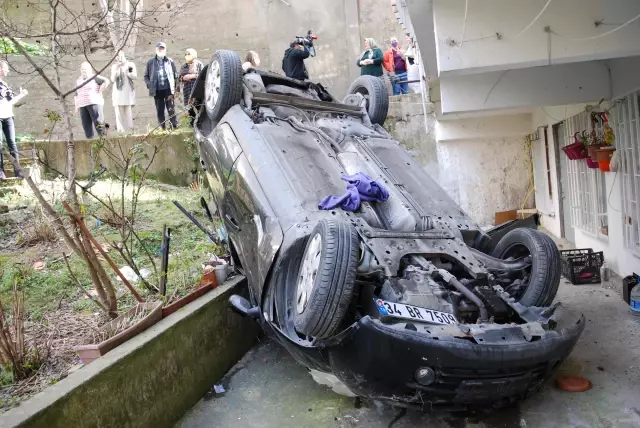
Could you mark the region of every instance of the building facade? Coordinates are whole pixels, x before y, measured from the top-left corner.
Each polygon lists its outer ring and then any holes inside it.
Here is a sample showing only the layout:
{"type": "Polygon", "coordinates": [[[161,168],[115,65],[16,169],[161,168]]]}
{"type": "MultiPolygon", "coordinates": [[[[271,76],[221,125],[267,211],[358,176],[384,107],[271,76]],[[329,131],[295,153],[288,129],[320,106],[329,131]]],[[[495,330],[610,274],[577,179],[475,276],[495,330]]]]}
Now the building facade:
{"type": "MultiPolygon", "coordinates": [[[[594,0],[528,0],[516,2],[505,0],[393,0],[392,4],[399,23],[416,37],[425,65],[423,73],[430,83],[431,95],[437,109],[436,139],[443,144],[452,139],[483,142],[485,136],[520,139],[531,154],[536,207],[541,216],[543,226],[554,235],[566,239],[576,247],[603,251],[608,265],[621,276],[640,271],[640,120],[639,116],[640,62],[640,4],[630,0],[613,0],[605,3],[594,0]],[[570,160],[562,149],[575,141],[575,134],[601,134],[606,122],[614,130],[618,172],[606,172],[588,166],[585,159],[570,160]]],[[[522,176],[531,174],[525,167],[521,169],[522,176]]]]}

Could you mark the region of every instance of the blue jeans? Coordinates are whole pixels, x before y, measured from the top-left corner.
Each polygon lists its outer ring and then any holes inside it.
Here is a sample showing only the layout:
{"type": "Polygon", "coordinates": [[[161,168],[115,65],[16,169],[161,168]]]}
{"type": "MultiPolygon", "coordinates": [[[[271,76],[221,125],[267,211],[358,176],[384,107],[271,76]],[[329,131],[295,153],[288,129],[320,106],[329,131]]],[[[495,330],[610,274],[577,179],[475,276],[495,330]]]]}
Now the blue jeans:
{"type": "Polygon", "coordinates": [[[406,71],[401,72],[396,72],[394,77],[391,80],[393,92],[393,95],[408,94],[408,83],[397,84],[396,81],[408,81],[408,75],[406,71]]]}
{"type": "Polygon", "coordinates": [[[0,137],[0,175],[4,175],[4,158],[3,151],[4,153],[3,141],[6,141],[9,151],[14,158],[18,161],[19,157],[15,140],[15,136],[14,117],[0,119],[1,128],[0,137]]]}
{"type": "Polygon", "coordinates": [[[99,113],[99,109],[97,104],[93,104],[85,106],[79,108],[79,112],[83,128],[86,138],[91,139],[94,135],[94,126],[97,131],[98,135],[104,135],[104,126],[100,120],[99,113]]]}

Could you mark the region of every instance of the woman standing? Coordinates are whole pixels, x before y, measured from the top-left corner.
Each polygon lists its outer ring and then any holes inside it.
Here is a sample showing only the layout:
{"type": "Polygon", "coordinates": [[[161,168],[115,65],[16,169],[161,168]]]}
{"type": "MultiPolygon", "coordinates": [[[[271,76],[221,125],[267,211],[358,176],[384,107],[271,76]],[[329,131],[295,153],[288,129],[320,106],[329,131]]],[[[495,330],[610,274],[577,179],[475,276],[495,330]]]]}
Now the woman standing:
{"type": "Polygon", "coordinates": [[[133,129],[133,121],[132,108],[136,102],[136,95],[134,81],[137,77],[137,71],[134,63],[127,61],[124,52],[120,51],[115,61],[111,68],[111,81],[113,84],[112,97],[112,101],[115,112],[116,128],[117,131],[127,131],[133,129]]]}
{"type": "Polygon", "coordinates": [[[393,37],[391,39],[391,48],[385,52],[384,57],[383,65],[386,71],[392,75],[391,81],[393,89],[393,95],[408,94],[408,84],[406,83],[398,84],[399,81],[407,81],[407,66],[404,57],[404,53],[400,48],[399,43],[397,38],[393,37]]]}
{"type": "Polygon", "coordinates": [[[202,71],[203,65],[197,58],[197,50],[190,48],[185,50],[185,59],[186,63],[182,66],[180,77],[183,84],[183,89],[184,105],[188,112],[190,124],[192,126],[195,119],[196,113],[191,102],[191,93],[196,80],[201,71],[202,71]]]}
{"type": "MultiPolygon", "coordinates": [[[[20,161],[15,140],[15,129],[14,122],[13,105],[17,103],[29,93],[26,89],[20,88],[19,94],[15,95],[7,83],[2,79],[9,74],[9,64],[5,61],[0,61],[0,122],[1,126],[0,139],[0,181],[6,178],[4,171],[4,166],[3,147],[2,140],[6,141],[10,152],[16,161],[20,161]]],[[[14,168],[15,176],[19,176],[18,170],[14,168]]]]}
{"type": "Polygon", "coordinates": [[[242,67],[245,72],[250,69],[255,68],[257,68],[260,64],[260,59],[258,53],[254,51],[249,51],[245,57],[245,61],[242,65],[242,67]]]}
{"type": "Polygon", "coordinates": [[[99,105],[102,98],[102,92],[109,86],[109,81],[105,78],[101,76],[95,76],[93,68],[89,62],[83,62],[80,70],[81,74],[76,83],[77,86],[84,85],[76,90],[75,103],[76,110],[80,115],[85,135],[88,139],[93,138],[94,134],[93,129],[95,128],[99,136],[104,135],[104,125],[100,120],[99,105]],[[88,83],[82,84],[88,81],[88,83]]]}
{"type": "Polygon", "coordinates": [[[382,66],[383,58],[383,52],[378,48],[374,39],[370,38],[366,38],[364,41],[364,46],[365,50],[357,61],[357,65],[361,68],[361,75],[369,75],[379,77],[383,75],[383,70],[382,66]]]}

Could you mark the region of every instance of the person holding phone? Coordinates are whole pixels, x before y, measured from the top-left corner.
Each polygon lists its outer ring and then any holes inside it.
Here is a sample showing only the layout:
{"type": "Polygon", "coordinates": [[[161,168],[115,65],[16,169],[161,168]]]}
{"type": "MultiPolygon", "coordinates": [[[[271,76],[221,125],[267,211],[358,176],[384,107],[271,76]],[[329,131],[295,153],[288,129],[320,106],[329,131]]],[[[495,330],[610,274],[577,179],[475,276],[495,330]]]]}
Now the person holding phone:
{"type": "Polygon", "coordinates": [[[91,139],[94,135],[94,126],[99,136],[105,135],[105,127],[103,122],[100,118],[99,104],[103,101],[102,93],[109,85],[109,80],[100,75],[96,75],[91,63],[85,61],[81,64],[80,73],[80,77],[75,81],[78,88],[74,99],[76,112],[80,114],[81,121],[86,138],[91,139]]]}
{"type": "Polygon", "coordinates": [[[124,52],[120,51],[117,56],[114,63],[111,68],[111,82],[113,83],[112,96],[112,102],[115,112],[116,130],[120,132],[133,130],[133,119],[132,108],[136,103],[136,94],[134,81],[137,77],[137,72],[135,64],[127,60],[124,52]]]}
{"type": "MultiPolygon", "coordinates": [[[[15,160],[19,162],[19,157],[15,137],[15,132],[13,106],[28,95],[28,91],[20,87],[19,92],[16,96],[10,87],[3,79],[9,74],[9,66],[6,61],[0,60],[0,123],[2,132],[0,134],[0,181],[6,178],[4,171],[4,159],[3,154],[4,150],[2,142],[6,141],[9,151],[15,160]]],[[[19,170],[14,167],[15,176],[19,178],[19,170]]]]}

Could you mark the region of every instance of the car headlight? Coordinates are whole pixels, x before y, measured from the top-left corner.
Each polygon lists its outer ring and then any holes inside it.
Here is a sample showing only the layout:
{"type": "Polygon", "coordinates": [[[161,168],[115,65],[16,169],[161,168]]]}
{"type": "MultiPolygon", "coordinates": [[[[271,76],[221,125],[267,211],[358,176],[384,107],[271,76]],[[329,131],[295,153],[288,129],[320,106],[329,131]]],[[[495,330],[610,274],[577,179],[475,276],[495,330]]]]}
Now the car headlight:
{"type": "Polygon", "coordinates": [[[417,370],[416,371],[414,376],[416,381],[421,385],[426,386],[430,385],[435,382],[436,378],[436,374],[434,370],[428,367],[422,367],[417,370]]]}

